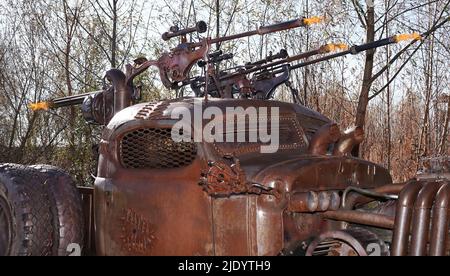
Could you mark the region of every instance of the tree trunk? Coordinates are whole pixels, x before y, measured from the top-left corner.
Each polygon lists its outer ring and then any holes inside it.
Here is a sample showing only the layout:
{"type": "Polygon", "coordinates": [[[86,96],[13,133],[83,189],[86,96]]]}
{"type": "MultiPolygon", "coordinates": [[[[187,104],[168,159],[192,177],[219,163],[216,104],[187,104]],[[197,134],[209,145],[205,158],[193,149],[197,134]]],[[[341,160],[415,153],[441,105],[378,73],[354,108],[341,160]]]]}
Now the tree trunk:
{"type": "Polygon", "coordinates": [[[446,96],[447,100],[447,113],[445,118],[444,127],[440,144],[439,149],[439,154],[441,155],[445,155],[446,147],[446,145],[448,141],[448,132],[450,117],[450,95],[448,95],[446,96]]]}
{"type": "MultiPolygon", "coordinates": [[[[216,36],[217,38],[220,37],[220,0],[216,0],[216,36]]],[[[220,49],[220,43],[217,43],[216,46],[217,51],[221,50],[220,49]]]]}
{"type": "MultiPolygon", "coordinates": [[[[363,82],[359,98],[358,106],[357,108],[355,125],[364,128],[365,124],[366,115],[369,98],[369,93],[373,82],[372,77],[374,64],[374,60],[375,50],[369,50],[366,54],[363,82]]],[[[366,38],[366,42],[369,43],[375,41],[375,10],[374,5],[368,5],[366,25],[367,27],[366,38]]],[[[359,146],[357,145],[353,151],[353,155],[359,156],[359,146]]]]}
{"type": "MultiPolygon", "coordinates": [[[[304,105],[307,106],[308,106],[309,102],[308,101],[308,94],[309,84],[308,80],[309,76],[309,66],[306,66],[304,70],[304,78],[303,89],[304,105]]],[[[307,49],[309,49],[310,45],[310,34],[308,28],[306,31],[306,37],[305,41],[307,49]]],[[[305,8],[306,6],[305,15],[307,17],[309,17],[309,1],[307,0],[306,1],[305,8]]]]}
{"type": "MultiPolygon", "coordinates": [[[[73,96],[73,89],[71,77],[70,73],[71,67],[70,57],[72,48],[72,42],[74,33],[74,29],[76,25],[76,18],[72,18],[69,14],[70,14],[68,3],[67,4],[67,0],[63,2],[64,14],[66,33],[66,37],[64,55],[65,78],[67,91],[67,96],[73,96]]],[[[70,128],[69,133],[69,150],[71,158],[75,157],[76,152],[75,145],[75,133],[73,130],[75,129],[75,125],[76,111],[74,106],[70,106],[70,113],[69,124],[70,128]]]]}
{"type": "MultiPolygon", "coordinates": [[[[387,94],[386,108],[387,110],[386,114],[387,142],[387,154],[386,152],[387,158],[387,169],[391,171],[391,163],[392,147],[391,143],[392,141],[391,118],[392,114],[391,113],[391,85],[388,85],[386,92],[387,94]]],[[[386,57],[387,63],[391,58],[391,49],[389,45],[386,48],[386,57]]],[[[389,83],[391,76],[390,66],[386,71],[386,79],[389,83]]],[[[389,3],[391,1],[385,1],[386,13],[386,18],[388,18],[389,10],[388,11],[389,3]]],[[[388,27],[388,24],[386,22],[385,26],[386,36],[389,37],[390,35],[390,31],[388,27]]]]}
{"type": "Polygon", "coordinates": [[[424,69],[426,93],[425,98],[425,103],[423,123],[420,136],[419,145],[419,155],[417,156],[418,160],[424,156],[428,156],[430,151],[430,110],[432,98],[433,90],[433,77],[434,55],[434,38],[433,36],[429,42],[430,46],[427,50],[427,56],[426,54],[427,62],[426,66],[424,69]]]}
{"type": "Polygon", "coordinates": [[[111,66],[112,68],[116,68],[116,62],[117,42],[117,29],[118,19],[117,6],[118,0],[113,0],[113,17],[112,21],[113,25],[112,35],[111,44],[111,66]]]}

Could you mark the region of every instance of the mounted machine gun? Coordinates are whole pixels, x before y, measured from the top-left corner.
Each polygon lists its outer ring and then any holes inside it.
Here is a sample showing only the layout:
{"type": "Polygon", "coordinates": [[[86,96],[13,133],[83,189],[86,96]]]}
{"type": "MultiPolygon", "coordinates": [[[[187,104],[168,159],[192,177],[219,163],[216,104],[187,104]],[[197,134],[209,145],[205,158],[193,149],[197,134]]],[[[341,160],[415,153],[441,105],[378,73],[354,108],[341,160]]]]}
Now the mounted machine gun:
{"type": "Polygon", "coordinates": [[[171,31],[162,35],[163,40],[168,40],[175,37],[181,37],[181,43],[175,48],[168,52],[163,53],[161,57],[157,60],[144,60],[133,68],[136,73],[142,72],[152,66],[158,67],[163,85],[168,88],[174,88],[178,87],[178,83],[185,81],[189,78],[189,74],[192,68],[198,61],[203,60],[208,63],[210,47],[211,45],[250,36],[259,35],[264,35],[272,33],[302,27],[306,27],[321,22],[323,18],[318,17],[302,18],[267,26],[260,27],[255,30],[233,35],[215,38],[203,38],[198,42],[187,42],[186,35],[193,32],[203,33],[207,31],[206,23],[202,21],[198,22],[195,28],[180,29],[172,26],[171,31]]]}
{"type": "MultiPolygon", "coordinates": [[[[417,40],[421,39],[420,34],[402,34],[393,36],[369,43],[349,47],[344,44],[328,44],[313,50],[293,56],[288,56],[286,50],[281,50],[279,54],[270,55],[265,59],[234,68],[235,72],[229,73],[229,69],[219,72],[216,77],[211,77],[208,86],[208,94],[214,96],[218,96],[226,98],[231,98],[234,94],[239,93],[241,97],[267,100],[273,98],[276,88],[283,84],[287,84],[294,96],[294,101],[299,101],[299,98],[289,81],[291,71],[321,62],[348,55],[355,55],[368,50],[374,49],[406,40],[417,40]],[[321,57],[317,59],[311,60],[296,64],[291,63],[318,55],[334,52],[342,49],[343,51],[321,57]]],[[[205,95],[206,77],[194,77],[182,84],[189,85],[197,96],[205,95]]]]}
{"type": "Polygon", "coordinates": [[[256,30],[234,35],[215,38],[203,38],[198,42],[187,42],[187,34],[196,32],[200,34],[207,31],[207,24],[203,21],[198,22],[195,27],[181,29],[176,26],[170,28],[170,32],[167,32],[162,35],[162,39],[166,41],[176,37],[180,37],[181,43],[169,52],[165,52],[158,60],[149,60],[142,58],[135,60],[133,65],[127,64],[125,73],[117,69],[113,69],[107,72],[104,79],[112,83],[111,86],[104,86],[103,91],[95,92],[74,96],[64,97],[44,102],[34,103],[29,106],[34,110],[45,110],[74,105],[83,105],[83,113],[86,119],[90,122],[106,125],[116,113],[137,101],[140,97],[139,89],[134,85],[133,80],[152,66],[156,66],[159,70],[162,83],[165,87],[173,89],[178,87],[178,83],[188,80],[190,71],[195,64],[199,62],[198,66],[205,66],[214,62],[232,58],[232,55],[224,55],[220,52],[209,54],[210,45],[241,38],[256,35],[263,35],[290,29],[301,27],[306,27],[321,22],[323,18],[317,17],[297,19],[273,25],[260,27],[256,30]]]}

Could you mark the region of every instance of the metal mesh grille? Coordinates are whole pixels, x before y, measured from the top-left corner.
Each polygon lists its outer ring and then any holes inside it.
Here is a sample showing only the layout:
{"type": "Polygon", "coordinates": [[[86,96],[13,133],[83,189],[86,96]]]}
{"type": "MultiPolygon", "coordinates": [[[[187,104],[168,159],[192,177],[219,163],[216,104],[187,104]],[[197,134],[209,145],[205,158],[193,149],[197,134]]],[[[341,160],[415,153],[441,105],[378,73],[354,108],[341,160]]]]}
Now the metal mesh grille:
{"type": "Polygon", "coordinates": [[[120,146],[120,159],[124,167],[128,169],[152,169],[175,168],[183,167],[192,163],[196,156],[197,148],[194,142],[174,142],[171,137],[171,129],[139,129],[125,135],[121,141],[120,146]]]}
{"type": "MultiPolygon", "coordinates": [[[[249,136],[257,137],[258,141],[260,138],[258,128],[250,128],[247,121],[245,122],[237,122],[238,126],[240,124],[245,125],[241,128],[245,131],[234,130],[232,137],[236,138],[240,134],[244,134],[246,142],[235,142],[215,143],[216,149],[222,154],[226,154],[233,153],[238,155],[241,154],[245,154],[255,152],[260,152],[262,146],[268,146],[268,143],[256,142],[250,142],[249,136]]],[[[304,139],[303,131],[296,118],[285,116],[287,117],[279,117],[279,141],[278,150],[287,150],[306,149],[306,143],[304,139]]],[[[226,141],[225,133],[223,140],[226,141]]],[[[267,126],[271,125],[268,121],[267,126]]],[[[269,131],[270,127],[268,127],[269,131]]]]}

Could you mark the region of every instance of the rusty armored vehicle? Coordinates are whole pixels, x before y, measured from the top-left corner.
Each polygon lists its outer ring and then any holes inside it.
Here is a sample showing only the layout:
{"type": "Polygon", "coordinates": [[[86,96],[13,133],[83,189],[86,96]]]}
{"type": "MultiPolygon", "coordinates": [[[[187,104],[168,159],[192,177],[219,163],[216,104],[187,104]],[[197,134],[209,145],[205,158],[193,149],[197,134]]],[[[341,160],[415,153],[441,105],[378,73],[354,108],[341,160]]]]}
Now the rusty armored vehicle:
{"type": "MultiPolygon", "coordinates": [[[[88,121],[105,125],[99,147],[98,170],[94,187],[75,187],[69,175],[57,168],[45,165],[27,166],[8,164],[0,165],[0,255],[65,255],[77,253],[105,255],[230,255],[253,256],[282,255],[339,256],[394,255],[449,255],[449,236],[450,195],[449,158],[443,158],[429,166],[416,178],[404,183],[394,184],[388,171],[377,164],[351,156],[351,150],[363,140],[363,129],[355,127],[343,132],[338,125],[322,115],[298,103],[289,103],[270,100],[276,87],[287,82],[293,59],[282,52],[263,61],[250,63],[234,72],[216,73],[213,69],[217,62],[226,58],[220,53],[208,54],[208,47],[219,40],[206,39],[198,43],[186,43],[186,33],[205,31],[204,22],[193,28],[182,30],[173,27],[163,38],[182,36],[182,44],[155,62],[140,58],[124,72],[116,69],[107,72],[105,79],[111,82],[103,91],[35,104],[34,108],[46,109],[80,104],[88,121]],[[194,140],[195,133],[204,131],[193,122],[197,111],[203,112],[212,106],[217,111],[214,122],[241,122],[245,127],[231,131],[232,135],[249,137],[254,130],[249,124],[252,115],[245,112],[252,109],[278,110],[267,121],[277,121],[279,140],[277,150],[262,154],[261,148],[269,146],[266,142],[231,142],[194,140]],[[194,84],[196,97],[137,104],[139,92],[132,80],[152,64],[159,67],[164,85],[171,87],[194,84]],[[192,121],[187,139],[178,142],[173,139],[173,128],[180,120],[172,115],[181,107],[192,121]],[[194,63],[201,59],[207,70],[205,78],[188,79],[187,75],[194,63]],[[229,115],[229,108],[243,111],[229,115]]],[[[310,64],[343,55],[352,54],[397,42],[400,37],[392,37],[376,42],[352,47],[345,51],[305,63],[310,64]]],[[[245,35],[261,34],[306,25],[306,18],[266,27],[245,35]]],[[[302,57],[328,52],[322,48],[302,57]]],[[[213,120],[201,117],[200,122],[209,123],[213,120]]],[[[298,99],[295,89],[291,89],[294,100],[298,99]]],[[[225,135],[224,131],[215,134],[225,135]]]]}

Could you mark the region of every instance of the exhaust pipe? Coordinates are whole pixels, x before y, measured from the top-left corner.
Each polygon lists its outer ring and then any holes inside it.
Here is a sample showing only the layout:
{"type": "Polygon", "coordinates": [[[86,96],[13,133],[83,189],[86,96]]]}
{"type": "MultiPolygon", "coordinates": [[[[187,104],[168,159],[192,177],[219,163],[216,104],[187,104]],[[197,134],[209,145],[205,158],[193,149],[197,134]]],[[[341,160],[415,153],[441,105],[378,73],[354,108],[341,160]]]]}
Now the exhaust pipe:
{"type": "Polygon", "coordinates": [[[341,135],[338,125],[335,123],[330,123],[321,127],[315,134],[312,138],[308,149],[309,153],[313,155],[326,155],[329,145],[334,143],[340,139],[341,135]]]}
{"type": "MultiPolygon", "coordinates": [[[[347,210],[353,210],[356,204],[365,204],[373,201],[376,196],[380,194],[391,195],[398,195],[405,187],[407,183],[400,183],[398,184],[390,184],[378,187],[368,191],[373,195],[366,194],[354,193],[350,193],[347,197],[343,196],[342,199],[342,207],[347,210]]],[[[345,191],[344,194],[345,196],[345,191]]]]}
{"type": "Polygon", "coordinates": [[[441,184],[436,182],[432,182],[430,183],[426,183],[420,191],[416,200],[414,207],[414,211],[413,226],[412,230],[410,256],[422,256],[426,255],[426,249],[428,241],[430,225],[431,209],[437,192],[441,186],[441,184]]]}
{"type": "Polygon", "coordinates": [[[354,127],[345,131],[341,138],[340,138],[333,151],[333,155],[338,156],[343,156],[349,154],[355,146],[361,144],[364,139],[364,131],[362,127],[354,127]]]}
{"type": "Polygon", "coordinates": [[[429,256],[441,256],[445,255],[446,246],[447,246],[448,233],[448,229],[450,218],[449,219],[450,213],[449,203],[450,201],[450,183],[446,182],[448,183],[442,185],[437,194],[434,206],[433,213],[430,248],[429,256]]]}
{"type": "Polygon", "coordinates": [[[402,256],[406,255],[408,247],[408,241],[410,230],[413,207],[415,203],[417,196],[422,188],[423,184],[419,182],[413,181],[408,183],[405,188],[401,191],[397,205],[397,209],[395,219],[395,224],[393,236],[391,256],[402,256]]]}
{"type": "Polygon", "coordinates": [[[113,69],[106,72],[105,79],[111,81],[114,89],[114,114],[116,114],[122,110],[130,106],[132,102],[132,97],[133,89],[127,85],[127,79],[125,74],[121,71],[117,69],[113,69]]]}

